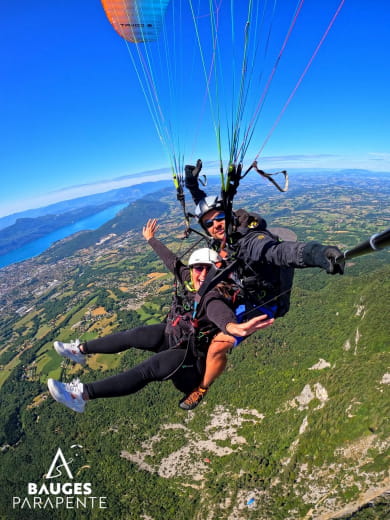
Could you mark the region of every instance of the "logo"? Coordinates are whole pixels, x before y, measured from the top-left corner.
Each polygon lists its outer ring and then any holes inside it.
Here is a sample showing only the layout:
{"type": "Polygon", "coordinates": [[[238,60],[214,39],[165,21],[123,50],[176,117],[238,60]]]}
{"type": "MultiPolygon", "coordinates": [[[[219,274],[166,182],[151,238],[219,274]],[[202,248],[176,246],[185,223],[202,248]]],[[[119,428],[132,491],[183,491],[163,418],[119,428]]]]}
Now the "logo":
{"type": "MultiPolygon", "coordinates": [[[[61,448],[58,448],[54,456],[47,472],[42,476],[43,482],[28,482],[26,496],[22,497],[16,496],[12,498],[13,509],[18,510],[25,510],[46,509],[50,510],[67,509],[78,509],[86,511],[92,509],[105,509],[108,507],[107,502],[107,497],[101,497],[93,496],[93,488],[91,482],[76,482],[73,473],[78,477],[80,471],[90,468],[89,464],[82,465],[77,471],[77,468],[71,468],[75,461],[73,457],[66,458],[61,448]]],[[[78,444],[74,444],[69,449],[81,449],[84,447],[78,444]]],[[[76,457],[78,457],[78,452],[74,452],[76,457]]]]}
{"type": "MultiPolygon", "coordinates": [[[[65,468],[65,470],[69,478],[73,480],[73,476],[69,468],[69,466],[63,455],[61,448],[58,448],[57,452],[48,471],[45,478],[48,479],[54,478],[62,476],[61,467],[65,468]],[[57,462],[59,459],[61,462],[59,465],[57,462]],[[52,473],[56,470],[55,474],[52,473]]],[[[74,461],[71,458],[69,462],[74,461]]]]}

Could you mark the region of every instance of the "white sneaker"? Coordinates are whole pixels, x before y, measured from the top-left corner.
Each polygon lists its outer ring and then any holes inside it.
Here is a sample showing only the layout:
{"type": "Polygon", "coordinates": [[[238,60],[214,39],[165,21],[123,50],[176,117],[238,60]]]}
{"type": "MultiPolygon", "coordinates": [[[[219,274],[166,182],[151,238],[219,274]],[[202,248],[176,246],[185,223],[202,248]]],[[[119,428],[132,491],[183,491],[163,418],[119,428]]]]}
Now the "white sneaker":
{"type": "Polygon", "coordinates": [[[80,342],[81,341],[78,339],[69,343],[65,343],[58,341],[54,341],[54,347],[57,353],[62,356],[68,358],[76,363],[84,365],[86,362],[86,355],[81,352],[79,348],[80,342]]]}
{"type": "Polygon", "coordinates": [[[59,381],[49,378],[47,383],[50,393],[55,400],[63,404],[67,407],[75,411],[80,413],[84,412],[86,401],[82,398],[83,388],[83,383],[76,379],[69,383],[63,383],[59,381]]]}

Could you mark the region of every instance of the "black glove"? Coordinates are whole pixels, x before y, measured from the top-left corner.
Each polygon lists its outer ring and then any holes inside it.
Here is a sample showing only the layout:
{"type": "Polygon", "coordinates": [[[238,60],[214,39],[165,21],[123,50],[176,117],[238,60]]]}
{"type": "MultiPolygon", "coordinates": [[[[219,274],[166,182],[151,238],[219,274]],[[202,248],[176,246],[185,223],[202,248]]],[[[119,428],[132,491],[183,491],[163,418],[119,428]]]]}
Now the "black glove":
{"type": "Polygon", "coordinates": [[[186,165],[185,168],[185,184],[187,188],[193,187],[194,186],[198,186],[198,177],[200,172],[202,168],[202,162],[199,158],[195,166],[191,165],[186,165]]]}
{"type": "Polygon", "coordinates": [[[194,202],[197,205],[201,200],[207,196],[206,192],[203,191],[199,186],[198,177],[200,172],[202,168],[202,162],[199,158],[195,166],[191,165],[185,165],[185,186],[190,192],[194,202]]]}
{"type": "Polygon", "coordinates": [[[310,267],[319,267],[325,269],[328,274],[344,274],[345,261],[338,263],[335,262],[336,258],[342,256],[342,252],[335,246],[326,246],[315,242],[311,242],[306,244],[303,250],[303,260],[306,265],[310,267]]]}

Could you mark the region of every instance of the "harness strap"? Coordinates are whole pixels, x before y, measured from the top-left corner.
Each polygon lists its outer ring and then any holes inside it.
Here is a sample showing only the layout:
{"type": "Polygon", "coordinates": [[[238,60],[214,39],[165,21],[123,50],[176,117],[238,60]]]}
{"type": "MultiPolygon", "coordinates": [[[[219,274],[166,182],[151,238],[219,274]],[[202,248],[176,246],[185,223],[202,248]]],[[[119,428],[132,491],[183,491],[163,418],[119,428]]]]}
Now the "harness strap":
{"type": "Polygon", "coordinates": [[[242,171],[242,165],[240,162],[237,167],[233,164],[229,165],[227,180],[226,186],[222,193],[223,202],[225,213],[225,231],[227,236],[230,236],[232,229],[233,202],[235,194],[236,195],[239,184],[242,177],[241,175],[242,171]]]}
{"type": "Polygon", "coordinates": [[[270,181],[280,192],[284,192],[288,191],[288,187],[289,183],[288,174],[286,170],[278,171],[280,172],[271,173],[267,173],[257,167],[257,161],[254,161],[250,168],[252,168],[264,178],[270,181]],[[278,174],[283,174],[284,178],[284,186],[282,187],[271,177],[278,174]]]}
{"type": "Polygon", "coordinates": [[[233,271],[237,263],[237,260],[234,260],[231,264],[222,270],[218,271],[214,265],[210,269],[200,289],[195,295],[194,302],[194,306],[193,319],[197,318],[196,317],[197,311],[206,293],[215,287],[219,283],[227,278],[229,274],[233,271]]]}

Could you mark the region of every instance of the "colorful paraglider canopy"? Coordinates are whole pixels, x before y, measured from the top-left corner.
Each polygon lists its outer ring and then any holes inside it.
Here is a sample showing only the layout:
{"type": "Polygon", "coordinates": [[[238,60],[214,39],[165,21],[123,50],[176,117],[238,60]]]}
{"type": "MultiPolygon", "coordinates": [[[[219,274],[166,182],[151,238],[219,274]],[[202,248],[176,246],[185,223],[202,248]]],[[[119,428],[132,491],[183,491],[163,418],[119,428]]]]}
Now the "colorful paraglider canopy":
{"type": "Polygon", "coordinates": [[[102,4],[108,19],[118,34],[128,41],[135,43],[153,41],[157,39],[161,28],[166,8],[170,0],[102,0],[102,4]]]}

